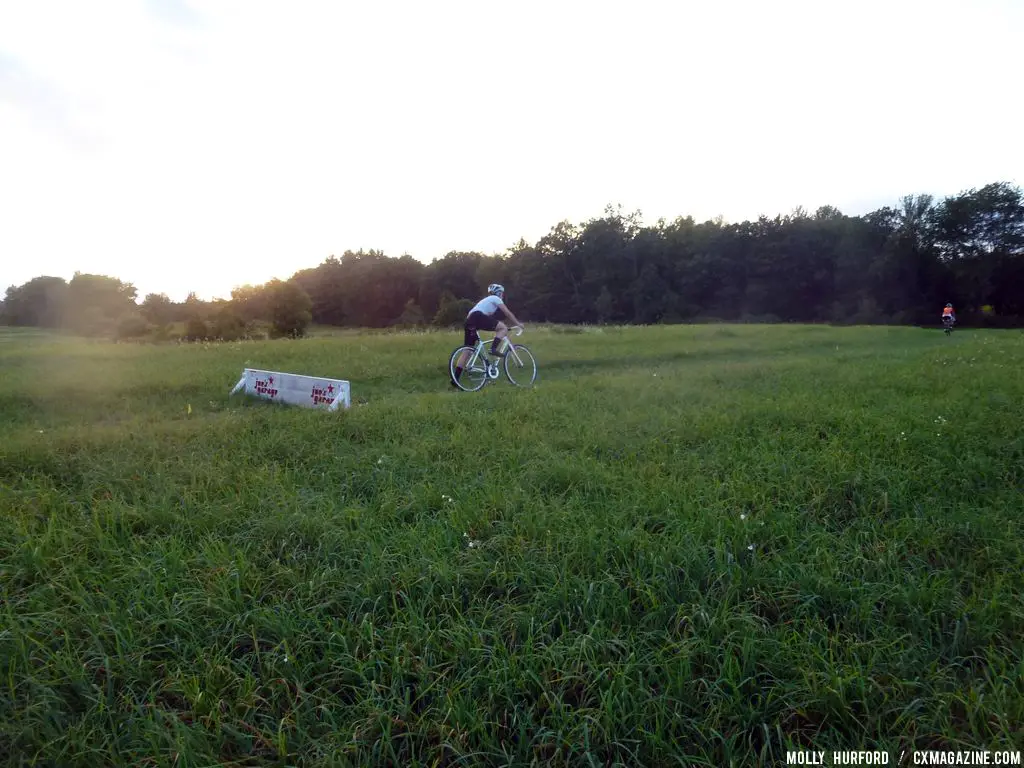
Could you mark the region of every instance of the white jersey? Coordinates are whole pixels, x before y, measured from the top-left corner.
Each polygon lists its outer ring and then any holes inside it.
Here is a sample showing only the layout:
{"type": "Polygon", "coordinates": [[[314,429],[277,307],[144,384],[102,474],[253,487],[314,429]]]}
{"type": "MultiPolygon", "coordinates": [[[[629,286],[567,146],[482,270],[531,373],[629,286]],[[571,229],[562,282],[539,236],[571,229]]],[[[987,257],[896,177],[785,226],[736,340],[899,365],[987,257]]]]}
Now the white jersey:
{"type": "Polygon", "coordinates": [[[503,303],[499,297],[493,295],[489,295],[482,299],[471,309],[469,315],[476,311],[489,316],[496,314],[503,303]]]}

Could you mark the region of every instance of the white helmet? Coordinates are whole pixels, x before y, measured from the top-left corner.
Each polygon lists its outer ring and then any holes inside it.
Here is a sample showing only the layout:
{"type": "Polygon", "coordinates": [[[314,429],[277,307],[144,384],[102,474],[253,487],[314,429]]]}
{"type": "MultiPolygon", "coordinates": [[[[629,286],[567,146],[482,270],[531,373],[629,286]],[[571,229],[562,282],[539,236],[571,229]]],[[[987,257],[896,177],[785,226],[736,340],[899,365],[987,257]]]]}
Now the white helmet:
{"type": "Polygon", "coordinates": [[[500,284],[495,283],[489,285],[487,291],[489,295],[495,295],[500,298],[504,296],[505,291],[504,286],[500,284]]]}

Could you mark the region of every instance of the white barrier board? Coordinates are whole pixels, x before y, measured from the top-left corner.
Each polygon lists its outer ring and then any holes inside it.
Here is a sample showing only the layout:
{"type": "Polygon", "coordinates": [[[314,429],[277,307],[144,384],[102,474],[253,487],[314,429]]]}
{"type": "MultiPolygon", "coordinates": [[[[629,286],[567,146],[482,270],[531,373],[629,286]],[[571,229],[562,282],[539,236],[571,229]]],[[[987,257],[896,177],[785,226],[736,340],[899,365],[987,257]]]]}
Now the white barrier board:
{"type": "Polygon", "coordinates": [[[334,412],[340,406],[350,408],[350,386],[349,381],[245,368],[242,376],[230,394],[232,395],[244,389],[246,394],[288,404],[314,408],[325,408],[334,412]]]}

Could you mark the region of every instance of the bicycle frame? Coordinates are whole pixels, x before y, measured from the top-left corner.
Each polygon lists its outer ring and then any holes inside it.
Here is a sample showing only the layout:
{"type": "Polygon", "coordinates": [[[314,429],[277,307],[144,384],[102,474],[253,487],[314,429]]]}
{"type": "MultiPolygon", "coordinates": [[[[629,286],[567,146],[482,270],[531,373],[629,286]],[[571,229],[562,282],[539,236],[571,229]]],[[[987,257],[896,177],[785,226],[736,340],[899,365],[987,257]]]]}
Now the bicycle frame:
{"type": "MultiPolygon", "coordinates": [[[[489,364],[490,359],[486,349],[488,344],[496,338],[497,334],[485,339],[478,333],[478,341],[474,347],[474,351],[470,358],[466,363],[464,367],[469,370],[477,361],[482,355],[489,364]]],[[[510,345],[507,354],[512,354],[516,361],[522,364],[522,360],[515,352],[515,348],[510,339],[510,345]]],[[[520,326],[514,326],[510,328],[508,332],[515,331],[516,337],[521,336],[524,329],[520,326]]]]}

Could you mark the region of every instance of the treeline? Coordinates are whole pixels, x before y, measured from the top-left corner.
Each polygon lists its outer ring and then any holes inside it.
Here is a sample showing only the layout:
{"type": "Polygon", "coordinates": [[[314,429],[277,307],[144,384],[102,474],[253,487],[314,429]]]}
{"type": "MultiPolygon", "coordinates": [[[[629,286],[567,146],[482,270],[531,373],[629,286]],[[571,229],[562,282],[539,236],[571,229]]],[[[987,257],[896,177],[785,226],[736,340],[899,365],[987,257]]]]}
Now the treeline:
{"type": "Polygon", "coordinates": [[[7,325],[52,328],[86,336],[111,337],[120,339],[187,340],[258,338],[302,335],[311,321],[309,297],[296,282],[275,280],[257,287],[246,286],[235,290],[231,300],[200,301],[193,292],[182,302],[173,302],[164,294],[150,294],[139,304],[135,287],[114,277],[76,273],[70,281],[55,277],[38,277],[20,286],[9,287],[0,308],[0,322],[7,325]],[[181,331],[172,330],[177,324],[181,331]]]}
{"type": "Polygon", "coordinates": [[[265,326],[271,335],[302,335],[308,323],[373,328],[457,324],[491,281],[505,284],[509,303],[523,320],[562,323],[665,323],[714,320],[748,322],[934,323],[944,303],[953,301],[961,323],[1024,327],[1024,194],[1010,183],[995,183],[938,201],[926,195],[904,197],[899,205],[852,218],[827,205],[812,213],[799,209],[789,215],[731,224],[718,220],[699,223],[688,217],[644,226],[638,215],[607,208],[603,216],[578,225],[563,221],[533,245],[522,240],[503,255],[455,252],[426,265],[408,255],[393,259],[378,251],[347,252],[281,281],[235,289],[230,300],[170,302],[166,296],[151,294],[138,306],[133,287],[111,278],[77,275],[69,282],[47,276],[8,290],[0,314],[7,324],[64,327],[85,333],[113,331],[122,335],[150,333],[176,321],[186,323],[186,337],[238,338],[265,326]]]}

